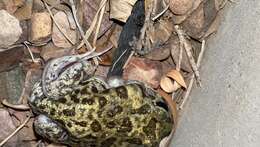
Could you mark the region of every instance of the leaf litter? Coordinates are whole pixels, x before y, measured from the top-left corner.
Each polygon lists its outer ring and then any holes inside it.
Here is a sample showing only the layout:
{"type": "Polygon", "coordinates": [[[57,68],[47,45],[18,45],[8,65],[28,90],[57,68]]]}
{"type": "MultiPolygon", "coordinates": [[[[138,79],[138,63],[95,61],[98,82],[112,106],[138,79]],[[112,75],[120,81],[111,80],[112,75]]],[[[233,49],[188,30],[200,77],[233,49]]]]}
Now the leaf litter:
{"type": "MultiPolygon", "coordinates": [[[[27,104],[27,99],[30,95],[33,83],[39,79],[47,62],[53,58],[61,57],[67,55],[78,55],[82,59],[91,58],[95,64],[97,69],[96,75],[105,77],[113,63],[112,57],[118,46],[118,40],[123,27],[131,13],[134,4],[137,0],[126,1],[110,0],[99,0],[95,1],[89,0],[78,1],[70,0],[35,0],[31,1],[19,0],[14,1],[0,1],[0,8],[15,16],[26,27],[22,27],[24,33],[30,30],[30,36],[22,34],[18,40],[26,40],[22,42],[18,41],[7,48],[0,49],[1,62],[1,72],[11,70],[16,66],[21,66],[25,74],[24,83],[21,84],[22,92],[16,103],[11,103],[7,92],[2,94],[5,97],[1,97],[2,104],[1,109],[1,117],[5,117],[0,124],[10,126],[8,132],[0,135],[1,141],[0,146],[9,145],[8,141],[18,137],[23,143],[27,143],[36,146],[41,144],[47,146],[60,146],[58,145],[50,144],[44,140],[35,138],[33,134],[31,139],[23,135],[17,136],[18,133],[29,121],[34,119],[30,109],[27,104]],[[56,27],[61,35],[65,40],[60,46],[56,46],[55,39],[50,36],[54,33],[54,27],[56,27]],[[65,18],[68,23],[68,27],[64,28],[64,21],[59,21],[54,16],[59,13],[63,13],[65,18]],[[70,29],[76,32],[76,37],[72,40],[66,29],[70,29]],[[38,14],[45,14],[47,19],[34,20],[40,17],[33,17],[38,14]],[[30,40],[31,35],[37,35],[40,31],[39,37],[30,40]],[[22,120],[17,119],[19,115],[23,115],[22,120]],[[66,47],[66,40],[70,45],[70,47],[66,47]],[[44,24],[50,25],[48,30],[44,24]],[[34,25],[32,26],[28,25],[31,21],[34,25]]],[[[214,0],[210,3],[205,0],[192,0],[188,3],[180,0],[145,0],[145,12],[144,25],[141,30],[140,36],[130,43],[134,46],[135,50],[130,54],[126,62],[123,66],[124,70],[123,77],[126,80],[135,80],[143,82],[156,90],[159,94],[163,96],[171,108],[174,120],[177,120],[179,112],[184,109],[185,103],[187,101],[194,82],[196,82],[198,86],[202,85],[199,69],[205,48],[206,41],[210,34],[216,32],[218,25],[215,23],[218,19],[217,15],[228,1],[214,0]],[[172,5],[177,3],[178,7],[172,5]]],[[[174,129],[170,136],[161,142],[160,146],[167,146],[172,138],[174,129]]],[[[32,126],[27,129],[33,129],[32,126]]]]}

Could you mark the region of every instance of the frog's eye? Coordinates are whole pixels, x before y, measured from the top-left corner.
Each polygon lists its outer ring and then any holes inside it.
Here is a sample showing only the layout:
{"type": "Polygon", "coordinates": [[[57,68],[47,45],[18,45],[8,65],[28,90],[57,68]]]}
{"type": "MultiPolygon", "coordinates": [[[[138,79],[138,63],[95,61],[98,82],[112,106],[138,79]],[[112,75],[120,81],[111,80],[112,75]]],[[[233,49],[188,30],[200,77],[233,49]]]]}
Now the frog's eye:
{"type": "Polygon", "coordinates": [[[50,78],[52,80],[56,80],[58,77],[58,75],[54,73],[51,73],[50,78]]]}
{"type": "Polygon", "coordinates": [[[166,110],[167,112],[169,109],[166,103],[161,101],[157,101],[156,104],[157,106],[162,108],[166,110]]]}

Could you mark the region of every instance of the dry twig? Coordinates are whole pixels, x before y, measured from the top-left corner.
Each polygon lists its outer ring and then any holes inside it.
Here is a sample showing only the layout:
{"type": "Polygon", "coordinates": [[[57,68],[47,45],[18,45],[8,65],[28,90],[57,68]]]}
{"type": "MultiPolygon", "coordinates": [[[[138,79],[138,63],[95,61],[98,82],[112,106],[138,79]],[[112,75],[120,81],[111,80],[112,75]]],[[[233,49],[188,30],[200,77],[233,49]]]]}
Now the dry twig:
{"type": "Polygon", "coordinates": [[[163,11],[162,11],[151,19],[154,21],[164,14],[167,10],[168,10],[169,6],[168,4],[163,11]]]}
{"type": "Polygon", "coordinates": [[[191,45],[189,45],[187,41],[184,36],[185,36],[183,29],[182,31],[181,28],[177,25],[175,25],[175,28],[178,35],[180,41],[182,45],[183,45],[189,60],[191,66],[196,78],[197,82],[197,83],[201,88],[201,81],[197,65],[196,64],[195,60],[192,54],[192,49],[191,45]]]}
{"type": "MultiPolygon", "coordinates": [[[[85,37],[83,30],[81,26],[78,21],[77,16],[76,8],[74,2],[74,0],[69,0],[71,6],[73,17],[78,28],[83,41],[87,48],[88,48],[89,52],[87,52],[87,56],[88,54],[92,54],[95,50],[96,49],[92,47],[88,41],[88,38],[85,37]]],[[[93,58],[96,66],[97,64],[98,66],[98,62],[97,58],[93,58]]]]}
{"type": "Polygon", "coordinates": [[[96,43],[100,29],[102,21],[105,11],[106,5],[103,6],[105,7],[102,7],[100,14],[100,15],[96,29],[93,41],[93,46],[96,46],[96,43]]]}
{"type": "MultiPolygon", "coordinates": [[[[182,57],[183,53],[183,50],[184,46],[182,42],[180,40],[179,43],[180,48],[178,49],[180,49],[179,53],[178,64],[176,65],[176,69],[178,72],[179,70],[180,72],[182,59],[183,55],[182,57]]],[[[175,94],[175,90],[172,94],[172,99],[174,99],[175,94]]],[[[175,80],[173,84],[174,85],[178,84],[175,80]]]]}
{"type": "Polygon", "coordinates": [[[11,138],[20,130],[28,123],[31,117],[32,116],[28,116],[26,120],[12,133],[0,143],[0,147],[1,147],[11,138]]]}
{"type": "MultiPolygon", "coordinates": [[[[193,84],[195,76],[195,74],[193,74],[191,79],[189,83],[189,85],[185,94],[183,98],[183,100],[180,105],[179,108],[181,110],[183,109],[184,105],[186,102],[191,91],[193,84]]],[[[199,54],[197,62],[197,66],[199,69],[201,61],[203,57],[205,49],[205,40],[203,40],[202,43],[200,54],[199,54]]]]}
{"type": "Polygon", "coordinates": [[[73,17],[78,28],[83,41],[86,46],[90,51],[94,49],[93,48],[90,44],[87,39],[84,35],[83,29],[82,29],[81,25],[80,25],[78,20],[77,17],[76,6],[75,8],[74,0],[69,0],[71,6],[73,17]]]}
{"type": "Polygon", "coordinates": [[[13,109],[20,110],[30,110],[30,107],[28,105],[22,104],[13,104],[9,103],[6,99],[3,99],[2,102],[3,105],[9,107],[13,109]]]}
{"type": "Polygon", "coordinates": [[[41,61],[41,59],[39,58],[35,59],[31,50],[29,46],[27,45],[30,44],[28,41],[24,41],[23,43],[26,47],[29,53],[32,60],[32,62],[36,63],[40,63],[41,61]]]}
{"type": "MultiPolygon", "coordinates": [[[[105,5],[107,1],[108,0],[103,0],[100,2],[100,6],[96,13],[96,15],[95,15],[93,20],[89,28],[88,29],[85,34],[85,39],[88,39],[92,33],[96,25],[98,19],[99,13],[100,13],[102,9],[105,5]]],[[[81,48],[84,44],[83,40],[80,44],[81,45],[78,45],[77,49],[81,48]]]]}
{"type": "Polygon", "coordinates": [[[63,35],[69,42],[72,46],[73,45],[75,44],[70,38],[64,31],[62,28],[57,22],[54,17],[54,16],[51,11],[49,6],[48,5],[45,1],[46,0],[42,0],[51,17],[54,23],[57,27],[59,30],[63,35]]]}

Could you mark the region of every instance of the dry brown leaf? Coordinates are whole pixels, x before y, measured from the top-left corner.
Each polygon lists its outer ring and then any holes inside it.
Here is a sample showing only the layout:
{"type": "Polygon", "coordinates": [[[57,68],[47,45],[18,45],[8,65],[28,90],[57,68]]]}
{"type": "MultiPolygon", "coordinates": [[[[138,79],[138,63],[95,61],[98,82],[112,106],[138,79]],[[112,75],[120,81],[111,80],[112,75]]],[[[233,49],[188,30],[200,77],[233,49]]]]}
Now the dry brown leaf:
{"type": "Polygon", "coordinates": [[[186,89],[187,87],[187,86],[182,75],[179,71],[175,70],[171,70],[171,71],[167,73],[167,77],[171,78],[177,82],[179,84],[186,89]]]}
{"type": "Polygon", "coordinates": [[[151,41],[153,45],[158,45],[159,43],[159,45],[163,44],[169,39],[172,34],[173,30],[173,24],[171,19],[164,19],[162,20],[161,20],[150,28],[148,33],[149,33],[149,38],[151,41]]]}
{"type": "Polygon", "coordinates": [[[153,48],[151,52],[144,56],[147,58],[153,60],[160,61],[166,59],[170,56],[170,49],[171,51],[170,47],[172,46],[168,45],[164,45],[166,46],[162,46],[155,48],[153,48]]]}
{"type": "MultiPolygon", "coordinates": [[[[83,7],[83,18],[84,16],[83,26],[84,28],[88,28],[90,27],[99,8],[99,7],[101,0],[84,0],[83,7]]],[[[99,35],[98,33],[98,38],[102,36],[112,25],[113,22],[109,19],[109,13],[105,11],[100,28],[99,35]]]]}
{"type": "Polygon", "coordinates": [[[173,81],[173,80],[168,77],[163,77],[160,82],[160,85],[163,90],[168,93],[171,93],[177,90],[181,87],[178,83],[173,81]]]}
{"type": "Polygon", "coordinates": [[[192,9],[194,1],[195,0],[170,0],[169,7],[171,11],[175,14],[179,15],[183,15],[187,13],[190,9],[192,9]]]}
{"type": "Polygon", "coordinates": [[[170,78],[163,76],[165,77],[162,77],[160,82],[160,86],[165,92],[170,93],[174,91],[174,86],[173,88],[174,85],[172,84],[174,84],[172,80],[170,78]]]}
{"type": "Polygon", "coordinates": [[[126,22],[127,18],[130,16],[133,6],[137,0],[110,0],[110,18],[118,20],[124,22],[126,22]]]}

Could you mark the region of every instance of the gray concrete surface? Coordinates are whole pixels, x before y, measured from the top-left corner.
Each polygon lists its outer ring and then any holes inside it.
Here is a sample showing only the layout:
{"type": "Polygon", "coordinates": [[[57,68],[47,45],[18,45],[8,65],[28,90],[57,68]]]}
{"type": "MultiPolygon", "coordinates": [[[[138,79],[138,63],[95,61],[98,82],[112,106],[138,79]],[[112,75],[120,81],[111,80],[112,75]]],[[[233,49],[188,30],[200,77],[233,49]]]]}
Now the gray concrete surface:
{"type": "Polygon", "coordinates": [[[201,74],[203,85],[202,89],[197,88],[193,89],[191,96],[180,119],[178,127],[171,146],[176,147],[260,147],[260,0],[234,0],[238,2],[230,6],[226,11],[224,19],[216,36],[211,39],[207,42],[207,47],[205,57],[202,62],[201,74]]]}

